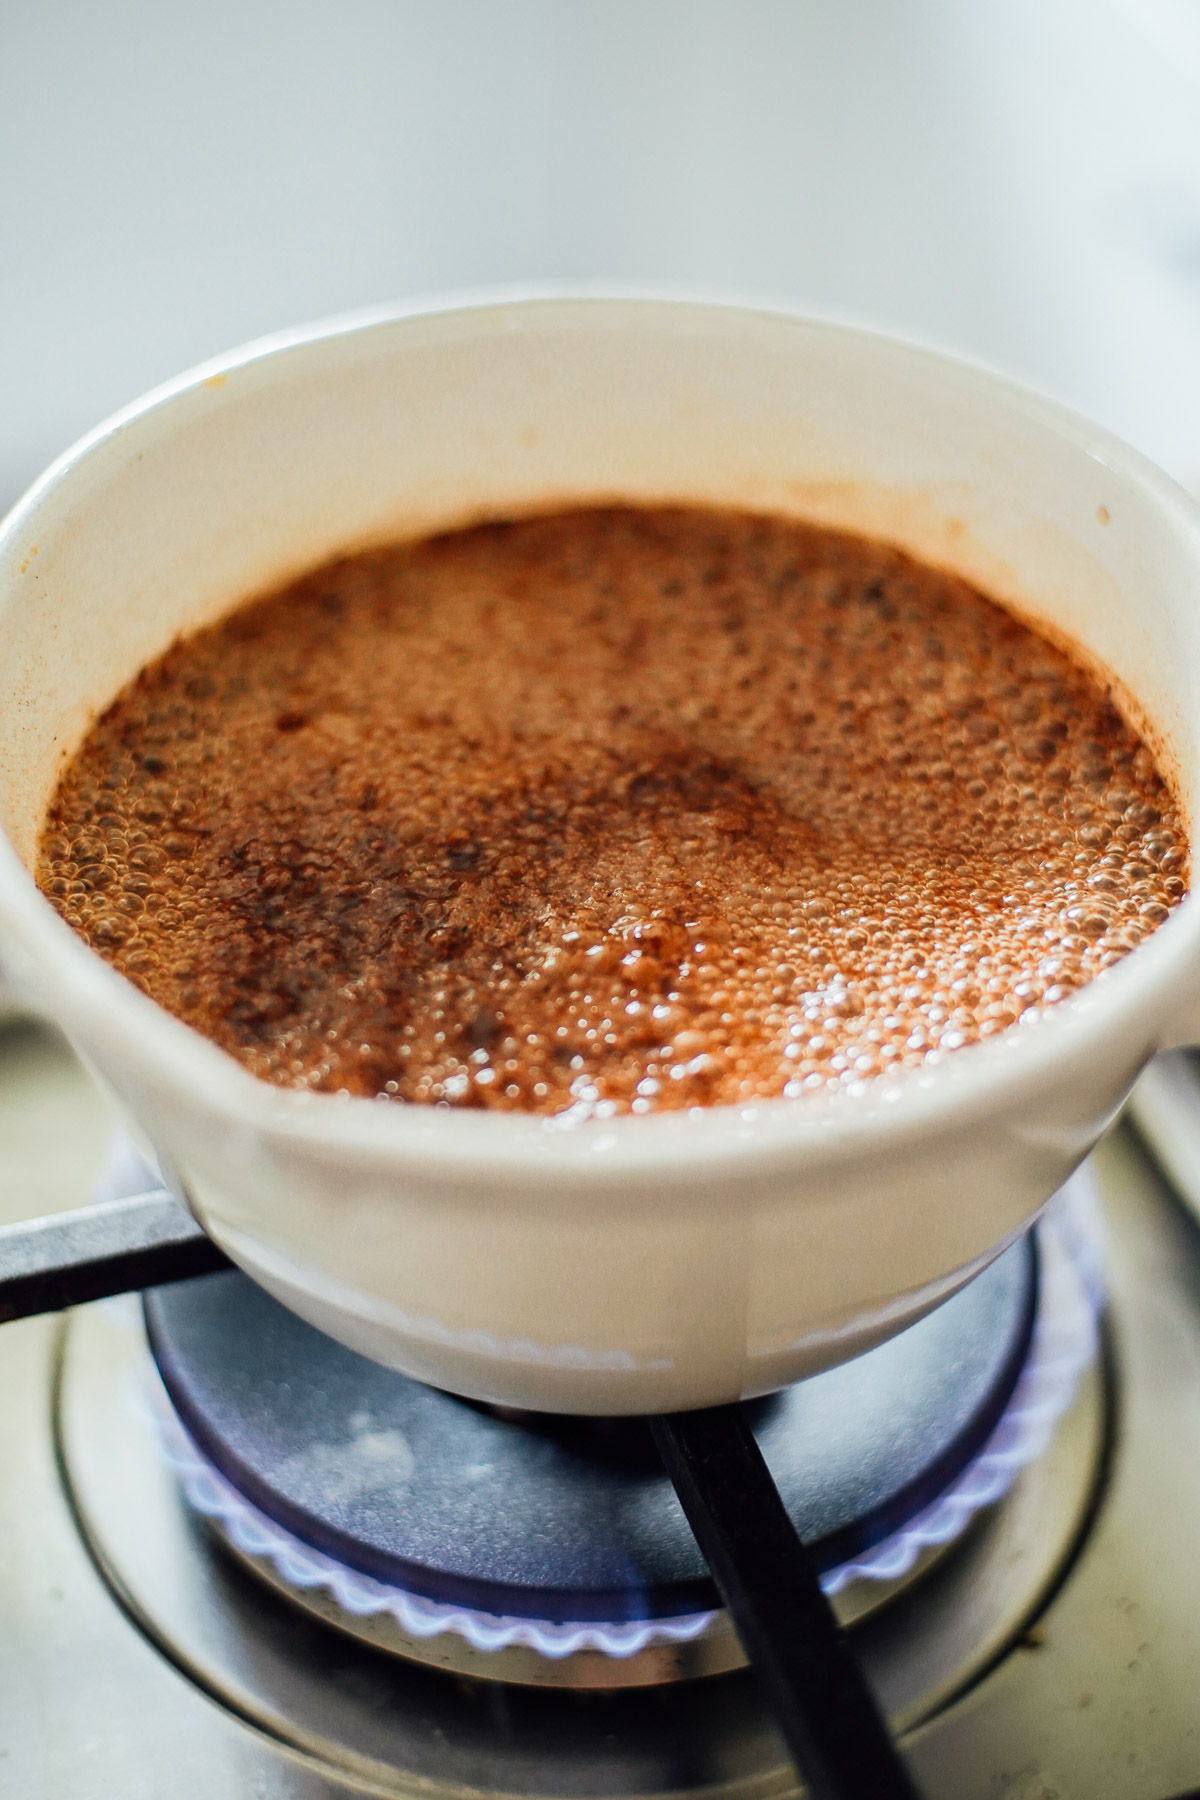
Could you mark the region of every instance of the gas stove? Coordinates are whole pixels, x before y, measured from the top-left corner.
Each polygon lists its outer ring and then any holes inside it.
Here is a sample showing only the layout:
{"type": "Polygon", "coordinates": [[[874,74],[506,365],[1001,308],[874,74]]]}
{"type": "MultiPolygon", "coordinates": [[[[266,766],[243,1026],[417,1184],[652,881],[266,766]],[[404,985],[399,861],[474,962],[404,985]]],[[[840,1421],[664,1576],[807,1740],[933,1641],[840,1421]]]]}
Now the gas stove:
{"type": "MultiPolygon", "coordinates": [[[[234,1272],[223,1272],[0,1327],[0,1693],[0,1788],[23,1795],[287,1800],[346,1794],[771,1796],[797,1792],[795,1775],[643,1425],[501,1416],[375,1368],[296,1321],[234,1272]]],[[[925,1795],[957,1800],[1165,1800],[1200,1786],[1200,1230],[1128,1123],[1113,1133],[1027,1238],[956,1298],[888,1346],[748,1410],[754,1433],[925,1795]]],[[[56,1092],[64,1114],[45,1141],[53,1159],[84,1091],[66,1063],[41,1062],[36,1085],[50,1119],[56,1092]]],[[[108,1170],[109,1194],[146,1181],[131,1165],[108,1170]]],[[[1161,1147],[1167,1126],[1142,1110],[1161,1147]]],[[[25,1065],[0,1057],[5,1080],[25,1065]]]]}

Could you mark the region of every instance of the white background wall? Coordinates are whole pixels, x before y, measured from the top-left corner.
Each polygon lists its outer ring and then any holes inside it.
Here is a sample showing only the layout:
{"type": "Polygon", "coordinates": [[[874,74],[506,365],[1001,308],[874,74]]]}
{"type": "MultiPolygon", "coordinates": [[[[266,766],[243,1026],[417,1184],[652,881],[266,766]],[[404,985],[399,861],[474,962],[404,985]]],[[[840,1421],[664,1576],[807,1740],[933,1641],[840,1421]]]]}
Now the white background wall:
{"type": "Polygon", "coordinates": [[[1200,486],[1200,0],[286,0],[3,0],[0,4],[0,506],[77,434],[150,384],[222,348],[276,327],[394,295],[541,276],[640,276],[800,300],[962,347],[1071,398],[1200,486]]]}

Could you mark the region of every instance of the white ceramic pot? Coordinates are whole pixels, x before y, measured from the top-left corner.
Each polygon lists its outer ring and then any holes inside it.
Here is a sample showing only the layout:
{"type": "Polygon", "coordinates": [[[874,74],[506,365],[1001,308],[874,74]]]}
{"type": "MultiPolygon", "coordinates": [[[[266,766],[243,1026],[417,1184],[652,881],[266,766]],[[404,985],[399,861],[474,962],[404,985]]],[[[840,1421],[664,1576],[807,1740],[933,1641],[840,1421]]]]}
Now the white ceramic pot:
{"type": "Polygon", "coordinates": [[[689,500],[780,511],[875,533],[970,577],[1104,666],[1157,745],[1194,819],[1200,735],[1200,509],[1165,477],[1102,432],[992,376],[916,347],[784,314],[669,300],[549,296],[396,310],[266,341],[181,379],[125,412],[61,459],[9,518],[0,535],[0,934],[7,971],[23,995],[55,1018],[118,1094],[209,1231],[243,1267],[303,1316],[367,1354],[445,1388],[518,1406],[609,1413],[689,1407],[767,1390],[863,1350],[935,1305],[1014,1237],[1093,1145],[1154,1050],[1190,1036],[1200,1005],[1200,907],[1193,898],[1125,962],[1044,1017],[905,1077],[833,1096],[595,1122],[571,1129],[531,1117],[390,1106],[273,1090],[151,1003],[82,944],[39,895],[27,871],[55,778],[94,715],[150,657],[248,595],[340,550],[496,514],[580,499],[689,500]]]}

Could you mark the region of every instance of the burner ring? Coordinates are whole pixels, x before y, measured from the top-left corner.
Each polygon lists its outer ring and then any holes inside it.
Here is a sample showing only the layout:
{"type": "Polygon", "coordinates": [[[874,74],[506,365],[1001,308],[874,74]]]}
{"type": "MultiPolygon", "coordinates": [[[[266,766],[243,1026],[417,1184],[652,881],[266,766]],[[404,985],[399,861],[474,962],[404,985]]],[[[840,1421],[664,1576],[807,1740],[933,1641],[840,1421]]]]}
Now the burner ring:
{"type": "MultiPolygon", "coordinates": [[[[531,1770],[553,1770],[553,1792],[569,1796],[692,1793],[698,1768],[721,1772],[721,1791],[749,1795],[788,1785],[779,1743],[747,1671],[714,1680],[686,1681],[716,1644],[711,1636],[680,1647],[660,1644],[624,1661],[585,1651],[552,1664],[520,1646],[485,1659],[452,1632],[427,1641],[425,1667],[330,1626],[214,1549],[213,1536],[184,1501],[145,1409],[146,1340],[134,1301],[80,1308],[63,1325],[53,1398],[56,1444],[72,1516],[107,1591],[185,1682],[338,1784],[403,1796],[417,1787],[497,1797],[529,1791],[531,1770]],[[522,1682],[521,1663],[552,1671],[556,1686],[498,1685],[493,1681],[444,1679],[444,1671],[462,1672],[464,1650],[505,1682],[522,1682]]],[[[898,1736],[938,1713],[1008,1653],[1060,1583],[1090,1526],[1109,1439],[1114,1368],[1099,1358],[1088,1368],[1045,1453],[1021,1470],[1004,1501],[978,1514],[970,1530],[883,1608],[854,1625],[855,1648],[898,1736]]],[[[1051,1265],[1060,1255],[1057,1229],[1045,1239],[1046,1294],[1057,1288],[1051,1265]]]]}
{"type": "MultiPolygon", "coordinates": [[[[573,1659],[572,1685],[628,1685],[661,1680],[667,1667],[679,1675],[722,1672],[745,1661],[727,1618],[720,1610],[643,1621],[557,1623],[498,1615],[432,1601],[353,1570],[300,1541],[253,1506],[202,1455],[182,1425],[161,1382],[152,1377],[151,1409],[164,1453],[193,1509],[208,1521],[228,1548],[262,1578],[339,1628],[396,1652],[504,1680],[558,1682],[557,1662],[573,1659]],[[431,1655],[431,1641],[448,1635],[464,1641],[460,1652],[444,1642],[431,1655]],[[638,1664],[625,1670],[602,1671],[603,1658],[638,1664]],[[533,1653],[535,1661],[506,1654],[515,1650],[533,1653]]],[[[821,1580],[827,1594],[847,1596],[839,1610],[857,1619],[886,1595],[862,1595],[865,1583],[889,1595],[959,1536],[977,1513],[1001,1500],[1020,1471],[1042,1453],[1097,1346],[1094,1298],[1080,1269],[1082,1239],[1077,1224],[1061,1205],[1043,1231],[1055,1235],[1060,1254],[1050,1256],[1026,1362],[1006,1407],[983,1449],[942,1495],[865,1554],[826,1571],[821,1580]]]]}
{"type": "MultiPolygon", "coordinates": [[[[254,1509],[303,1545],[394,1591],[469,1613],[566,1625],[639,1623],[711,1612],[721,1603],[643,1422],[536,1419],[517,1425],[372,1363],[316,1332],[239,1274],[229,1273],[154,1291],[144,1298],[147,1328],[158,1369],[184,1429],[204,1457],[254,1509]]],[[[935,1312],[869,1354],[752,1405],[754,1428],[785,1502],[822,1571],[862,1558],[946,1491],[992,1436],[1025,1364],[1036,1312],[1037,1258],[1032,1239],[1025,1239],[935,1312]]]]}

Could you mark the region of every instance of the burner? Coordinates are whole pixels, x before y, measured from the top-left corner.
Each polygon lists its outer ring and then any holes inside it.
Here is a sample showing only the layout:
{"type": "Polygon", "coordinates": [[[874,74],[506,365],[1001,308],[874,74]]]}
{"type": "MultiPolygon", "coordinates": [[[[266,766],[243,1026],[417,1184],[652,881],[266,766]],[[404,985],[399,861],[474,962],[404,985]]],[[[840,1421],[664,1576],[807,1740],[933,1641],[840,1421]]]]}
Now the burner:
{"type": "MultiPolygon", "coordinates": [[[[103,1580],[142,1632],[192,1685],[328,1780],[381,1793],[555,1794],[559,1799],[640,1794],[675,1800],[683,1793],[790,1791],[785,1755],[748,1672],[736,1669],[713,1681],[667,1679],[702,1669],[715,1635],[676,1645],[660,1640],[626,1658],[587,1648],[553,1659],[518,1639],[489,1657],[443,1622],[424,1644],[429,1667],[377,1648],[401,1627],[387,1610],[353,1623],[368,1643],[313,1616],[284,1586],[284,1529],[265,1519],[274,1587],[247,1570],[244,1556],[214,1555],[214,1533],[185,1500],[147,1400],[147,1379],[163,1395],[149,1364],[140,1305],[116,1301],[76,1312],[65,1327],[54,1405],[59,1458],[73,1513],[103,1580]],[[465,1652],[503,1681],[445,1679],[442,1669],[463,1672],[465,1652]]],[[[971,1524],[922,1571],[854,1625],[855,1648],[897,1734],[939,1713],[1009,1652],[1061,1582],[1087,1530],[1102,1470],[1109,1415],[1104,1365],[1089,1359],[1096,1331],[1076,1260],[1064,1253],[1064,1218],[1041,1233],[1040,1297],[1032,1351],[1009,1405],[980,1458],[914,1524],[918,1536],[945,1537],[978,1505],[971,1524]]],[[[855,1560],[876,1571],[913,1537],[913,1527],[855,1560]]],[[[536,1619],[492,1620],[499,1633],[535,1631],[536,1619]]],[[[851,1578],[837,1597],[839,1608],[873,1583],[851,1578]]],[[[328,1587],[306,1595],[314,1610],[337,1605],[328,1587]]],[[[204,1458],[195,1479],[230,1485],[204,1458]]],[[[318,1553],[307,1549],[294,1573],[307,1581],[318,1553]]]]}
{"type": "MultiPolygon", "coordinates": [[[[435,1602],[559,1623],[672,1618],[717,1607],[719,1599],[643,1422],[530,1417],[518,1423],[398,1375],[342,1347],[300,1320],[239,1273],[229,1273],[156,1290],[146,1297],[147,1327],[158,1368],[185,1430],[237,1491],[302,1542],[362,1573],[435,1602]]],[[[1036,1252],[1031,1238],[1017,1245],[947,1305],[871,1353],[753,1405],[755,1430],[785,1501],[822,1571],[831,1569],[878,1543],[946,1488],[981,1448],[1005,1408],[1027,1353],[1035,1310],[1036,1252]]]]}
{"type": "MultiPolygon", "coordinates": [[[[328,1341],[236,1274],[157,1291],[146,1299],[151,1344],[179,1416],[162,1401],[157,1409],[165,1447],[191,1501],[255,1571],[340,1627],[401,1653],[510,1681],[629,1685],[738,1666],[743,1657],[641,1422],[504,1418],[397,1376],[328,1341]]],[[[1005,1414],[1026,1358],[1036,1309],[1037,1252],[1032,1238],[1013,1248],[968,1289],[890,1344],[754,1407],[756,1435],[845,1619],[860,1617],[892,1595],[1010,1483],[1016,1467],[1033,1453],[1046,1385],[1027,1367],[1015,1418],[1005,1414]]]]}

